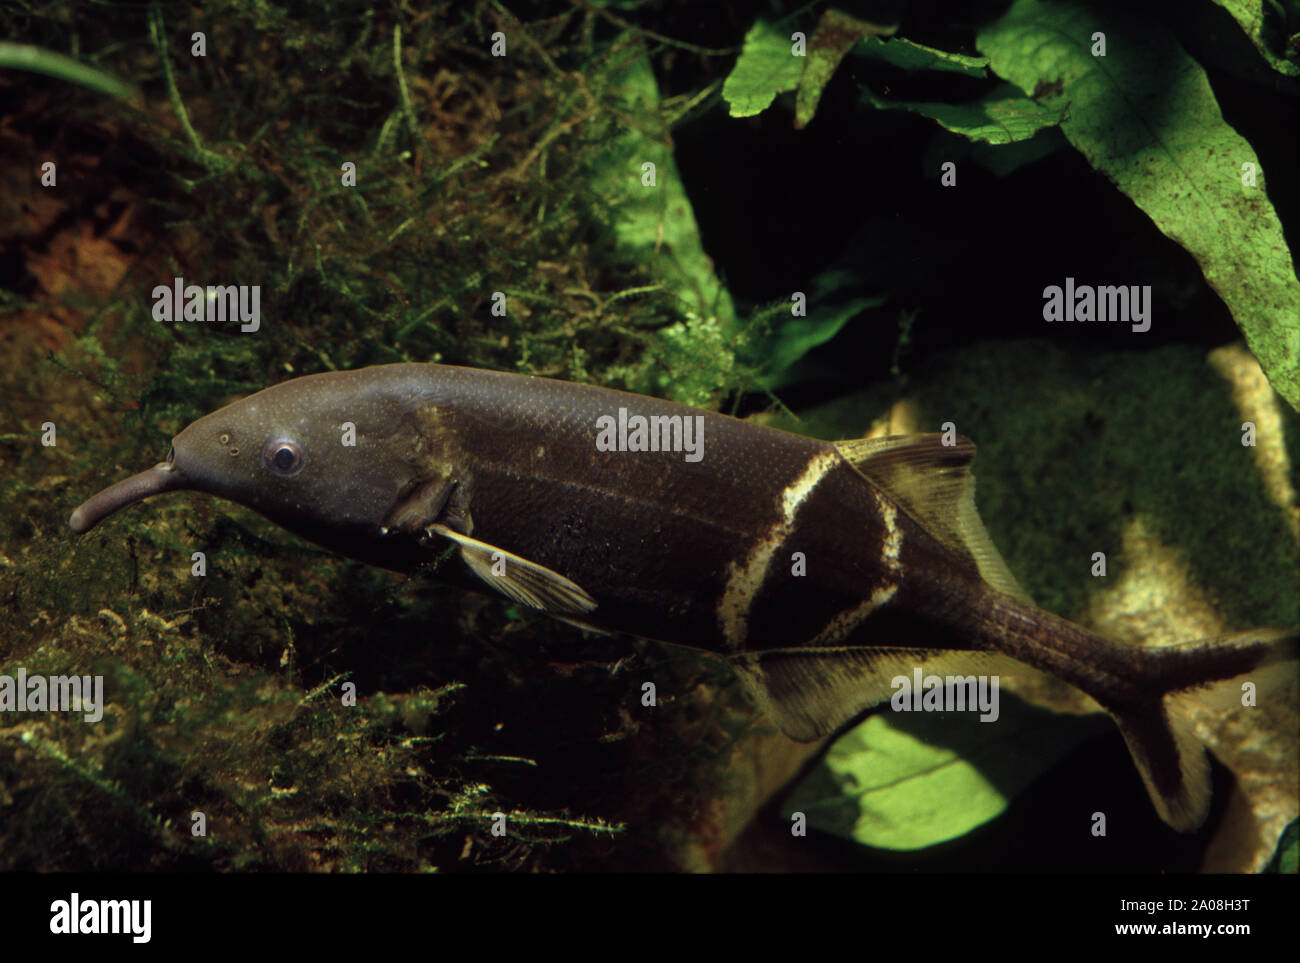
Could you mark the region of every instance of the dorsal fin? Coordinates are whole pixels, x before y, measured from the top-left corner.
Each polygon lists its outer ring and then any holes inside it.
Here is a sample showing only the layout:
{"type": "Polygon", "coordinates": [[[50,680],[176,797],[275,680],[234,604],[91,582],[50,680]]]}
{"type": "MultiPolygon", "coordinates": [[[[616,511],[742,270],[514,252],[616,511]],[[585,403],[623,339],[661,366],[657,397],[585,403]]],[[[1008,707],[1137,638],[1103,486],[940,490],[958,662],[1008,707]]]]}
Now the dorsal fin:
{"type": "Polygon", "coordinates": [[[933,433],[835,442],[837,449],[856,469],[885,492],[926,529],[962,557],[973,563],[986,582],[1001,592],[1026,602],[1033,601],[1017,582],[991,540],[978,514],[974,499],[974,478],[971,468],[976,448],[970,440],[957,435],[954,445],[943,445],[943,434],[933,433]]]}

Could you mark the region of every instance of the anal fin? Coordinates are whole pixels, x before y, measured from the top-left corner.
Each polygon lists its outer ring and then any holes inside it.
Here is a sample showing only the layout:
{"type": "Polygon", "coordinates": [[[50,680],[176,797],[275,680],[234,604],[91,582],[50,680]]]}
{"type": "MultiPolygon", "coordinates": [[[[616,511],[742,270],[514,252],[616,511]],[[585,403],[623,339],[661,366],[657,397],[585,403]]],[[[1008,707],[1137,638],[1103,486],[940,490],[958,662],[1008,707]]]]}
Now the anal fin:
{"type": "Polygon", "coordinates": [[[968,675],[988,667],[984,663],[993,657],[993,653],[897,647],[865,648],[809,648],[774,650],[733,656],[727,659],[761,709],[790,738],[803,742],[813,741],[837,729],[859,713],[888,700],[896,692],[892,682],[898,676],[912,677],[914,668],[920,667],[925,675],[959,674],[968,675]]]}

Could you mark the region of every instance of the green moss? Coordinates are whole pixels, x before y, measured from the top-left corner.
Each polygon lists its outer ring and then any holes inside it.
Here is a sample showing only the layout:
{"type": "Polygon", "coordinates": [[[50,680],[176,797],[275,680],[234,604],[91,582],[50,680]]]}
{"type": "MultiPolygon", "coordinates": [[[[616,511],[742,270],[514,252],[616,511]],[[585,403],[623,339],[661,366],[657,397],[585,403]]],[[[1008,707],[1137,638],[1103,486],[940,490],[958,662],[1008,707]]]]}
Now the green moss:
{"type": "MultiPolygon", "coordinates": [[[[503,13],[494,4],[452,5],[418,17],[349,0],[326,0],[301,21],[261,3],[231,0],[204,8],[142,7],[99,19],[22,14],[21,33],[50,50],[71,49],[147,91],[144,107],[101,102],[70,86],[47,91],[7,129],[41,149],[48,116],[62,116],[73,136],[110,137],[116,149],[60,163],[59,199],[70,219],[105,210],[129,226],[93,252],[114,282],[104,289],[79,286],[38,306],[76,331],[53,354],[32,344],[3,374],[20,421],[6,436],[5,512],[0,513],[0,670],[95,666],[106,675],[112,723],[94,730],[57,716],[0,719],[0,865],[7,869],[167,869],[426,870],[485,865],[538,869],[661,860],[660,827],[690,819],[704,778],[687,767],[723,752],[728,737],[715,721],[688,711],[679,729],[650,730],[636,721],[640,679],[610,670],[634,645],[586,639],[479,598],[440,590],[327,556],[239,508],[188,495],[148,502],[76,541],[65,530],[72,505],[110,482],[159,460],[180,427],[231,399],[297,374],[406,360],[462,363],[630,387],[708,403],[742,384],[731,346],[738,335],[696,318],[667,293],[647,255],[617,243],[620,198],[594,195],[588,186],[621,162],[611,144],[628,126],[627,65],[652,78],[639,43],[550,18],[511,31],[508,60],[483,52],[503,13]],[[152,320],[152,287],[172,279],[260,285],[262,318],[257,334],[152,320]],[[31,444],[46,418],[59,424],[57,448],[31,444]],[[495,811],[510,814],[506,838],[487,832],[495,811]],[[190,56],[192,32],[205,32],[210,57],[190,56]],[[645,791],[607,774],[641,768],[645,791]],[[207,553],[207,576],[189,574],[194,550],[207,553]],[[192,812],[207,815],[208,836],[190,835],[192,812]],[[537,717],[565,726],[562,746],[537,717]],[[356,164],[356,187],[340,183],[347,162],[356,164]],[[356,685],[356,706],[343,705],[344,685],[356,685]],[[506,313],[492,311],[495,291],[506,295],[506,313]]],[[[705,663],[677,660],[655,676],[674,683],[682,706],[703,699],[700,679],[721,680],[705,663]]],[[[662,145],[670,115],[649,103],[637,123],[662,145]]]]}

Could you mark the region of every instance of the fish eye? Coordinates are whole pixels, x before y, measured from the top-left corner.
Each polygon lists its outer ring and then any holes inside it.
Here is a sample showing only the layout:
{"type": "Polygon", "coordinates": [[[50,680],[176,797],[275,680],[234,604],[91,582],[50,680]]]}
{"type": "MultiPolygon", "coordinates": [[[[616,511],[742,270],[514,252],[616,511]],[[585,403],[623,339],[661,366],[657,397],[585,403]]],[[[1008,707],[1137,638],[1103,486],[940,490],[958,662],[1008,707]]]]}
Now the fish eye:
{"type": "Polygon", "coordinates": [[[280,437],[269,440],[263,450],[263,460],[267,468],[276,476],[286,478],[296,475],[303,467],[305,460],[301,446],[293,439],[280,437]]]}

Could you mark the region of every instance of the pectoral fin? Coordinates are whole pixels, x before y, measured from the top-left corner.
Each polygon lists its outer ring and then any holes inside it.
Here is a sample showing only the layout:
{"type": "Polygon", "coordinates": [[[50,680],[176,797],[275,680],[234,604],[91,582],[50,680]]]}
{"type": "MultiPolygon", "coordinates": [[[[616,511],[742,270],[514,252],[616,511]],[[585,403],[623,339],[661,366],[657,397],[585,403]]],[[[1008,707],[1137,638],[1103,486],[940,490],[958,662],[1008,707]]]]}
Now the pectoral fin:
{"type": "Polygon", "coordinates": [[[582,588],[557,572],[497,547],[469,537],[440,524],[434,524],[427,531],[453,541],[459,548],[461,556],[472,571],[485,583],[511,600],[556,615],[574,615],[590,612],[597,607],[596,601],[582,588]]]}
{"type": "Polygon", "coordinates": [[[396,504],[385,520],[385,527],[400,532],[417,533],[422,530],[443,511],[454,485],[452,479],[434,478],[419,485],[396,504]]]}

